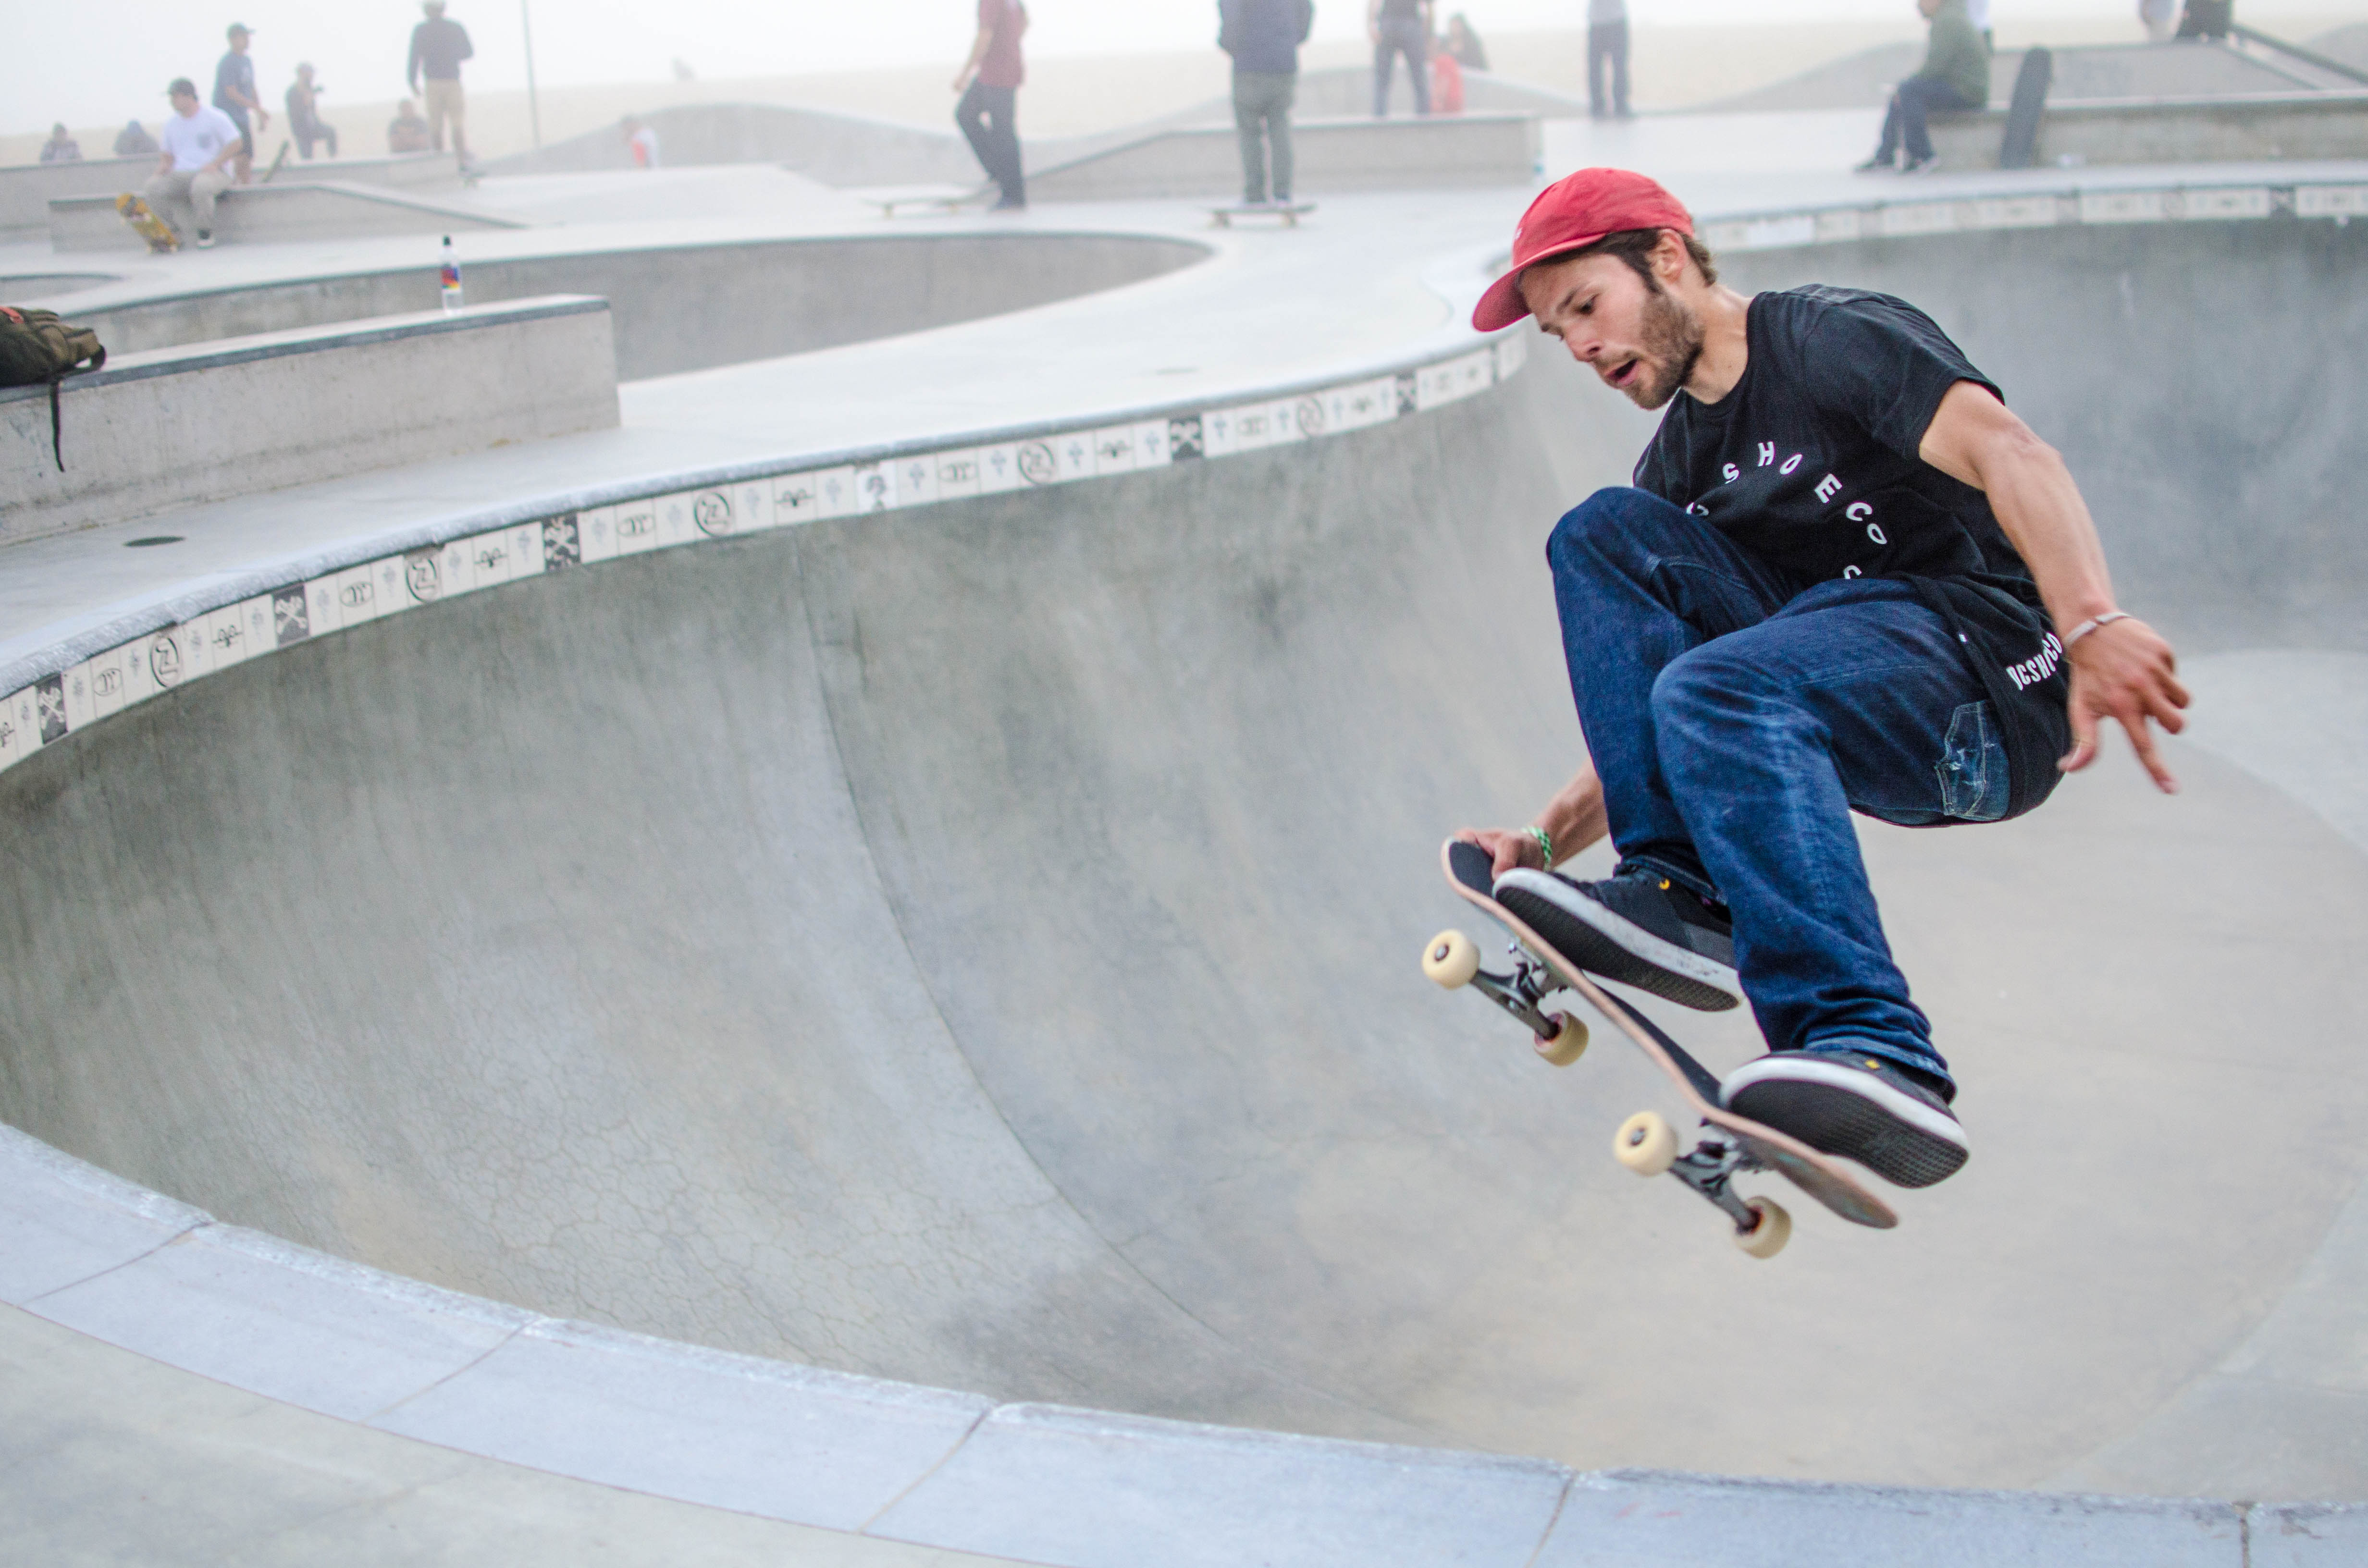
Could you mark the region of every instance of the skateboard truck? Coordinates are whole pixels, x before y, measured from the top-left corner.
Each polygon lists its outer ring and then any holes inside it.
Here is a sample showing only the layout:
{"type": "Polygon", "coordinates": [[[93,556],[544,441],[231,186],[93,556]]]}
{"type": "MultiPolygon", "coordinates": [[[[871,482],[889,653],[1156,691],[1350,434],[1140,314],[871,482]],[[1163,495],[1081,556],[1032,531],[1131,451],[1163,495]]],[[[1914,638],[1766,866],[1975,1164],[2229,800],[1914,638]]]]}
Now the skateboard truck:
{"type": "Polygon", "coordinates": [[[1615,1134],[1613,1152],[1621,1165],[1643,1176],[1668,1174],[1722,1211],[1734,1222],[1736,1244],[1748,1255],[1762,1258],[1773,1256],[1788,1241],[1792,1222],[1787,1211],[1769,1199],[1739,1197],[1730,1187],[1733,1177],[1769,1167],[1743,1143],[1705,1122],[1708,1132],[1691,1151],[1679,1155],[1676,1132],[1659,1114],[1643,1110],[1629,1118],[1615,1134]]]}
{"type": "Polygon", "coordinates": [[[1513,972],[1501,976],[1481,968],[1477,948],[1459,931],[1442,932],[1426,951],[1423,970],[1435,982],[1450,987],[1468,984],[1531,1028],[1537,1054],[1554,1065],[1565,1066],[1576,1062],[1586,1049],[1588,1038],[1586,1025],[1565,1012],[1545,1013],[1539,1004],[1563,987],[1544,964],[1529,955],[1517,941],[1507,943],[1513,972]]]}

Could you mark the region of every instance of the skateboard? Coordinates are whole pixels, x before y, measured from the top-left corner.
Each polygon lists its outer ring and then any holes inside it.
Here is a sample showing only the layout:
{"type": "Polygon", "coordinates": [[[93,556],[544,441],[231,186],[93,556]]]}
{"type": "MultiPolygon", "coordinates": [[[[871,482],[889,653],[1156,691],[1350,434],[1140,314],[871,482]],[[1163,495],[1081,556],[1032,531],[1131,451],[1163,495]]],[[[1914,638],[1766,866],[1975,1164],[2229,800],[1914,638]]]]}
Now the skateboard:
{"type": "Polygon", "coordinates": [[[2037,137],[2045,100],[2052,84],[2052,54],[2046,48],[2035,47],[2027,50],[2017,71],[1998,165],[2002,170],[2032,167],[2035,159],[2037,137]]]}
{"type": "Polygon", "coordinates": [[[991,183],[978,187],[934,186],[885,187],[851,192],[878,209],[882,219],[895,219],[900,208],[950,214],[999,194],[998,188],[991,183]]]}
{"type": "Polygon", "coordinates": [[[288,164],[291,144],[290,141],[283,139],[272,162],[256,183],[268,185],[288,164]]]}
{"type": "Polygon", "coordinates": [[[121,220],[145,241],[151,253],[170,254],[181,248],[180,237],[171,225],[150,209],[141,196],[123,192],[116,199],[116,208],[121,220]]]}
{"type": "Polygon", "coordinates": [[[1736,1246],[1755,1257],[1773,1257],[1790,1238],[1791,1216],[1767,1197],[1742,1198],[1732,1189],[1735,1176],[1773,1169],[1844,1220],[1878,1230],[1896,1226],[1896,1213],[1828,1157],[1784,1133],[1722,1108],[1717,1077],[1637,1009],[1608,992],[1555,951],[1492,896],[1491,856],[1475,845],[1451,839],[1441,849],[1442,869],[1457,893],[1510,932],[1511,972],[1498,975],[1481,968],[1479,949],[1460,930],[1442,931],[1426,949],[1422,963],[1426,976],[1448,990],[1471,986],[1530,1028],[1538,1055],[1557,1067],[1576,1062],[1588,1042],[1588,1026],[1564,1012],[1546,1013],[1541,1006],[1557,991],[1574,991],[1666,1074],[1704,1131],[1695,1148],[1681,1154],[1678,1132],[1657,1112],[1643,1110],[1626,1119],[1614,1136],[1614,1158],[1642,1176],[1668,1173],[1724,1212],[1733,1223],[1736,1246]]]}
{"type": "Polygon", "coordinates": [[[1278,218],[1284,227],[1296,228],[1301,215],[1315,211],[1315,203],[1259,204],[1255,205],[1238,203],[1210,208],[1214,227],[1230,228],[1235,219],[1278,218]]]}

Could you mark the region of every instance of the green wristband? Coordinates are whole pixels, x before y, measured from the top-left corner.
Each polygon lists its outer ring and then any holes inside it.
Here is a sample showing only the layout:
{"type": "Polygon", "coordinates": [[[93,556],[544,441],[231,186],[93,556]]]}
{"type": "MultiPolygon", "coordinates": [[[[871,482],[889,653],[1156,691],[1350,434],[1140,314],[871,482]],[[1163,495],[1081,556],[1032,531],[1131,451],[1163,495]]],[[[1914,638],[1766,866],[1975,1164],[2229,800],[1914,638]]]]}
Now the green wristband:
{"type": "Polygon", "coordinates": [[[1554,862],[1553,844],[1550,835],[1542,827],[1531,825],[1522,830],[1529,835],[1533,838],[1541,849],[1545,868],[1551,869],[1554,862]]]}

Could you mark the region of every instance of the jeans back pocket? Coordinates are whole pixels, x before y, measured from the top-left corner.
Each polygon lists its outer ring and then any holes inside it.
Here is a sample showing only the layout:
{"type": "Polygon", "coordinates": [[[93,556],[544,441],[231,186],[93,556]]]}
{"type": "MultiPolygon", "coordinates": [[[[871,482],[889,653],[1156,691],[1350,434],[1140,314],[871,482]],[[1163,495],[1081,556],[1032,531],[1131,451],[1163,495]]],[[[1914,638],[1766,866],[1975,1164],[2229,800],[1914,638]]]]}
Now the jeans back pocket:
{"type": "Polygon", "coordinates": [[[1942,812],[1948,816],[1970,822],[1994,822],[2005,816],[2009,803],[2009,768],[2000,730],[1988,701],[1979,700],[1961,704],[1954,710],[1941,756],[1935,766],[1941,788],[1942,812]]]}

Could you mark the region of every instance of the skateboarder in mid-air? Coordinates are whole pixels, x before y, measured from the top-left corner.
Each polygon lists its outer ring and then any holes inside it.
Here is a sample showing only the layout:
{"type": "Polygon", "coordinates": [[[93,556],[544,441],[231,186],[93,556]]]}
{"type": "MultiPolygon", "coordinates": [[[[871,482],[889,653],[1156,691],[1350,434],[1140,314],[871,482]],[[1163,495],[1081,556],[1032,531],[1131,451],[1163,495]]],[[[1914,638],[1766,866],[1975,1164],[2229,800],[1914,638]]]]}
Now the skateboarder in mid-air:
{"type": "Polygon", "coordinates": [[[1900,299],[1817,285],[1746,297],[1721,284],[1682,205],[1647,177],[1589,168],[1549,187],[1520,222],[1510,266],[1474,309],[1474,326],[1493,332],[1531,315],[1610,387],[1665,418],[1626,487],[1600,490],[1558,521],[1547,547],[1573,690],[1590,759],[1526,829],[1463,832],[1494,857],[1495,897],[1581,968],[1698,1009],[1749,1001],[1770,1051],[1723,1080],[1726,1108],[1911,1187],[1944,1180],[1967,1158],[1950,1072],[1891,957],[1849,815],[1853,811],[1912,827],[1998,821],[2027,812],[2095,755],[2100,721],[2117,719],[2160,789],[2176,790],[2148,726],[2179,732],[2187,700],[2166,641],[2115,606],[2098,536],[2069,472],[1931,319],[1900,299]],[[1551,869],[1609,834],[1621,857],[1610,879],[1579,882],[1551,869]]]}

